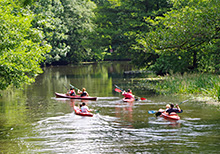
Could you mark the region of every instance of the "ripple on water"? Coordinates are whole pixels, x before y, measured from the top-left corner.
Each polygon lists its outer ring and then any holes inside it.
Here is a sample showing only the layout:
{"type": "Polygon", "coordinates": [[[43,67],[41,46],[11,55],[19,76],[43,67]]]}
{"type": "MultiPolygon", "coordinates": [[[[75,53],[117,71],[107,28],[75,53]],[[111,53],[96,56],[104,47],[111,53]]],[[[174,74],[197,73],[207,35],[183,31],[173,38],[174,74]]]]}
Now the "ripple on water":
{"type": "Polygon", "coordinates": [[[198,143],[191,140],[192,136],[195,137],[205,136],[209,132],[203,130],[211,129],[213,125],[202,125],[198,122],[200,119],[193,118],[195,119],[188,118],[175,123],[167,121],[162,118],[148,117],[148,127],[140,128],[128,127],[122,124],[119,117],[107,116],[96,114],[92,117],[84,117],[78,116],[73,113],[62,116],[51,117],[40,121],[34,124],[34,129],[35,135],[24,139],[29,141],[27,142],[32,145],[30,149],[31,152],[42,153],[128,153],[128,151],[132,153],[145,152],[158,152],[163,151],[167,148],[172,148],[178,146],[182,146],[190,148],[199,148],[198,143]]]}

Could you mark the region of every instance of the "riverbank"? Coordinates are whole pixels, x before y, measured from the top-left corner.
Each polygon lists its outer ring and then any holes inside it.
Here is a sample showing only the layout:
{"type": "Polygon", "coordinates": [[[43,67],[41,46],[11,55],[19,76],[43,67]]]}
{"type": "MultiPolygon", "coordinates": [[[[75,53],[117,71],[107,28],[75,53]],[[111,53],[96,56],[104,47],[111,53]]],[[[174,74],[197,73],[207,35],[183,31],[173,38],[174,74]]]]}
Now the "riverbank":
{"type": "Polygon", "coordinates": [[[209,104],[220,104],[220,76],[215,74],[206,74],[198,73],[188,74],[186,73],[182,75],[181,74],[177,74],[162,76],[152,76],[147,78],[137,79],[138,80],[138,84],[136,86],[142,89],[149,89],[153,90],[156,94],[167,95],[185,95],[189,96],[194,100],[207,102],[209,104]]]}

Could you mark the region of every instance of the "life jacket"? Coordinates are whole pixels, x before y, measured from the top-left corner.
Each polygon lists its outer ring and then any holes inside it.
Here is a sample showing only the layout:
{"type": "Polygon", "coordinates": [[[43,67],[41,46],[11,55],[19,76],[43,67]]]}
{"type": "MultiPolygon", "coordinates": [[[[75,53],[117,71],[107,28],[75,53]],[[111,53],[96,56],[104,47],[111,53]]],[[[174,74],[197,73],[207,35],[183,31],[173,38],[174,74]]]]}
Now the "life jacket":
{"type": "Polygon", "coordinates": [[[76,95],[73,89],[72,91],[71,89],[70,94],[71,96],[75,96],[76,95]]]}
{"type": "Polygon", "coordinates": [[[173,112],[178,113],[182,113],[183,111],[184,110],[180,110],[176,108],[169,108],[169,109],[165,111],[169,114],[173,112]]]}
{"type": "Polygon", "coordinates": [[[81,95],[81,97],[86,96],[87,96],[87,92],[85,90],[81,95]]]}

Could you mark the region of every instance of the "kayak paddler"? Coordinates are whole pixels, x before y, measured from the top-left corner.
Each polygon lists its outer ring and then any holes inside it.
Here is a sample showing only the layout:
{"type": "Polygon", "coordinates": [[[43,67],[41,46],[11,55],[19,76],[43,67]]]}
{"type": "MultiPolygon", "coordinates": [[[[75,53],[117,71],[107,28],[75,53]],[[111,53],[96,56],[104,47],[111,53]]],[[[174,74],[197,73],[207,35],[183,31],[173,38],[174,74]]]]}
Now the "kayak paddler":
{"type": "Polygon", "coordinates": [[[79,93],[81,97],[85,96],[89,96],[88,92],[86,92],[86,88],[83,88],[82,91],[78,90],[78,95],[79,93]]]}
{"type": "Polygon", "coordinates": [[[76,94],[74,89],[72,88],[70,88],[70,89],[67,93],[68,96],[75,96],[76,94]]]}
{"type": "Polygon", "coordinates": [[[183,112],[180,108],[178,104],[176,104],[176,108],[174,108],[174,104],[170,104],[170,107],[166,112],[169,114],[173,112],[178,113],[182,113],[183,112]]]}
{"type": "Polygon", "coordinates": [[[89,109],[88,106],[87,107],[85,102],[83,102],[81,108],[81,112],[85,113],[88,112],[93,111],[89,109]]]}
{"type": "Polygon", "coordinates": [[[132,91],[131,89],[128,89],[127,92],[125,91],[122,92],[122,95],[127,99],[129,99],[134,98],[134,94],[133,96],[132,91]]]}
{"type": "Polygon", "coordinates": [[[165,111],[164,109],[159,109],[157,113],[154,115],[159,116],[163,113],[162,112],[166,111],[170,108],[170,104],[167,104],[166,107],[165,111]]]}

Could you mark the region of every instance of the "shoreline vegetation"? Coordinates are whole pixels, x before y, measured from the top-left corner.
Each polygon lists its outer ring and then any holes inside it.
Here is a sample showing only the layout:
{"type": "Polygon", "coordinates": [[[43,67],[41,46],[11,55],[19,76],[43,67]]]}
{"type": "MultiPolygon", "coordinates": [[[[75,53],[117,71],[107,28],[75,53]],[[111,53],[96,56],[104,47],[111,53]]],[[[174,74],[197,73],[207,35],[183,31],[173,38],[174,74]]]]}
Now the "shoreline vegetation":
{"type": "Polygon", "coordinates": [[[198,101],[204,101],[209,104],[220,104],[220,75],[215,74],[195,73],[184,73],[183,75],[179,74],[174,74],[162,76],[150,75],[148,75],[148,77],[133,79],[137,81],[137,88],[146,89],[154,91],[156,94],[165,95],[184,95],[188,96],[192,99],[198,101]]]}
{"type": "MultiPolygon", "coordinates": [[[[135,88],[140,89],[153,91],[155,94],[164,95],[185,95],[185,96],[190,98],[195,101],[201,101],[210,104],[220,105],[220,75],[218,74],[204,73],[196,72],[198,73],[185,73],[183,74],[179,73],[173,74],[169,74],[162,76],[154,74],[152,71],[140,70],[136,70],[132,71],[125,71],[123,74],[126,76],[132,76],[136,78],[131,79],[135,81],[135,85],[133,85],[135,88]],[[135,77],[135,76],[140,76],[140,79],[139,77],[135,77]]],[[[96,62],[82,62],[81,64],[85,65],[94,63],[98,63],[96,62]]],[[[104,61],[107,62],[109,61],[104,61]]]]}

